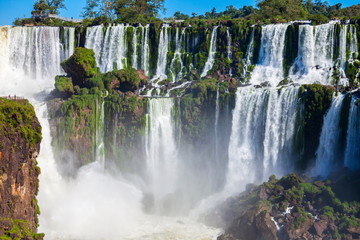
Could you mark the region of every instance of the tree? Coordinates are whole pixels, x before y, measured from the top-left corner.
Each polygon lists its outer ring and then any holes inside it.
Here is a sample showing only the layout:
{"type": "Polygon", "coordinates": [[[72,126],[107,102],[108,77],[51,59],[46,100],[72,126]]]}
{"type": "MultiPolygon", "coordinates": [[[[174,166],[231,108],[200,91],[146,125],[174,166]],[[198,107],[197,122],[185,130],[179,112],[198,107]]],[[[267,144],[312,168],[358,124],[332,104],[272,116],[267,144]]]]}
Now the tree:
{"type": "Polygon", "coordinates": [[[174,13],[174,19],[177,20],[185,20],[189,19],[189,16],[186,14],[184,14],[179,11],[178,11],[174,13]]]}
{"type": "Polygon", "coordinates": [[[64,2],[64,0],[36,0],[34,5],[34,9],[32,12],[32,14],[44,14],[47,12],[51,14],[59,14],[59,9],[63,8],[66,9],[64,2]]]}
{"type": "Polygon", "coordinates": [[[115,13],[114,9],[115,5],[114,1],[110,0],[87,0],[87,4],[85,8],[84,6],[85,12],[82,12],[83,17],[86,18],[86,17],[93,18],[103,16],[105,16],[110,19],[114,19],[115,13]]]}
{"type": "Polygon", "coordinates": [[[164,0],[115,0],[115,11],[118,17],[124,19],[129,15],[131,16],[129,17],[134,17],[134,15],[136,19],[143,18],[150,18],[157,17],[160,11],[164,12],[165,11],[164,4],[164,0]]]}
{"type": "Polygon", "coordinates": [[[154,17],[157,17],[160,11],[165,11],[164,4],[164,0],[87,0],[87,4],[84,8],[83,16],[92,18],[102,16],[106,16],[112,19],[116,16],[120,19],[128,21],[136,21],[140,19],[146,19],[154,17]]]}
{"type": "Polygon", "coordinates": [[[302,0],[266,0],[260,1],[262,0],[256,0],[257,4],[259,8],[260,9],[259,14],[260,19],[269,19],[282,18],[288,20],[298,20],[305,19],[307,16],[308,12],[304,9],[302,0]]]}

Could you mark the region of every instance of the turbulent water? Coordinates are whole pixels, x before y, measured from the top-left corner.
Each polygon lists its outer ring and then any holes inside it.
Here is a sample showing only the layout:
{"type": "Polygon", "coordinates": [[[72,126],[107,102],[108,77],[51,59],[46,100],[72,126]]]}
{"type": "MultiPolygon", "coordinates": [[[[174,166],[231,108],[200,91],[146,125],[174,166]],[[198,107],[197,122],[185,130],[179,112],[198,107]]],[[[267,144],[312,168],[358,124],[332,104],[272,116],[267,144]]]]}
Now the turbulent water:
{"type": "MultiPolygon", "coordinates": [[[[143,161],[145,173],[130,177],[119,169],[112,169],[111,174],[106,171],[106,163],[104,141],[104,101],[97,102],[96,161],[79,169],[76,175],[70,178],[60,175],[52,150],[50,130],[45,99],[53,88],[55,75],[63,73],[59,63],[73,54],[75,43],[75,28],[37,27],[0,27],[0,69],[1,95],[15,94],[27,97],[35,106],[36,112],[43,128],[43,139],[38,160],[41,167],[39,201],[41,211],[39,232],[45,232],[48,239],[215,239],[221,230],[201,225],[193,217],[202,213],[204,209],[227,196],[242,191],[247,183],[264,181],[272,174],[280,176],[295,170],[294,161],[299,153],[295,145],[304,106],[298,95],[300,83],[332,84],[332,75],[337,68],[342,69],[341,78],[348,82],[344,72],[347,62],[352,63],[358,54],[356,28],[352,25],[341,26],[339,38],[336,37],[336,24],[325,24],[317,26],[299,25],[298,51],[287,77],[284,70],[286,33],[290,23],[262,26],[261,42],[255,42],[255,28],[253,26],[244,59],[238,59],[232,51],[236,37],[230,32],[231,28],[226,29],[226,48],[223,54],[232,62],[245,61],[245,68],[257,62],[249,80],[252,86],[238,87],[232,114],[225,114],[224,108],[229,108],[230,104],[221,102],[220,83],[217,88],[213,115],[209,115],[213,125],[206,126],[208,133],[206,146],[210,151],[201,157],[202,149],[194,149],[181,142],[177,105],[183,100],[172,98],[149,98],[144,137],[145,157],[143,161]],[[278,87],[279,83],[286,77],[296,84],[278,87]],[[260,43],[259,58],[254,60],[255,49],[260,43]],[[223,186],[216,182],[219,176],[224,176],[223,186]],[[254,86],[268,81],[267,87],[260,88],[254,86]],[[187,213],[192,210],[197,213],[189,217],[187,213]],[[225,137],[230,144],[224,148],[225,137]],[[204,197],[209,200],[199,204],[204,197]],[[226,136],[226,124],[230,129],[226,136]]],[[[117,24],[109,27],[95,26],[86,29],[85,46],[94,50],[96,60],[102,72],[129,67],[143,69],[155,88],[160,86],[159,79],[175,82],[183,79],[187,58],[205,40],[199,35],[191,35],[186,27],[173,29],[165,23],[158,34],[159,38],[156,61],[150,63],[152,46],[150,26],[117,24]]],[[[313,174],[325,177],[337,167],[346,166],[354,170],[360,168],[360,132],[358,96],[354,94],[349,105],[346,129],[340,128],[341,116],[346,96],[339,94],[333,96],[332,104],[324,118],[313,174]],[[346,143],[341,142],[345,133],[346,143]]],[[[190,69],[200,71],[202,77],[212,69],[217,56],[218,43],[217,39],[221,26],[216,26],[207,33],[210,38],[206,62],[202,69],[194,69],[196,62],[191,59],[190,69]]],[[[191,86],[192,81],[185,81],[172,89],[191,86]]]]}

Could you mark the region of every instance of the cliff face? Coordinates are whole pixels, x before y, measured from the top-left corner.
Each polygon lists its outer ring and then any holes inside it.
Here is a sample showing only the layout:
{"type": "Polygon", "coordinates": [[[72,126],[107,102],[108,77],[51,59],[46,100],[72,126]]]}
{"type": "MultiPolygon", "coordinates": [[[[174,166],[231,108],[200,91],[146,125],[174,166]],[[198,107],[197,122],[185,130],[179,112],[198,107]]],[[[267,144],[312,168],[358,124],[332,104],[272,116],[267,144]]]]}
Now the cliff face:
{"type": "Polygon", "coordinates": [[[39,183],[38,176],[41,170],[37,166],[36,158],[40,149],[41,135],[41,127],[37,119],[33,108],[27,100],[9,100],[0,98],[0,234],[1,238],[15,239],[25,237],[37,239],[41,238],[42,234],[34,234],[37,230],[39,209],[36,198],[39,183]]]}

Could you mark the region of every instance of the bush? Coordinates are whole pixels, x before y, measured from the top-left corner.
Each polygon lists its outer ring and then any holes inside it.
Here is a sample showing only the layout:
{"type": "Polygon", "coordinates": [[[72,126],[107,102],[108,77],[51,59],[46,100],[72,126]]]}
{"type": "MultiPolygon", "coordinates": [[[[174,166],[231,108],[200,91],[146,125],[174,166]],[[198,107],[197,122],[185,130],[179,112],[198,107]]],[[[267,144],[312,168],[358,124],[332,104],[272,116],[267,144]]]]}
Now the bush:
{"type": "Polygon", "coordinates": [[[70,78],[63,76],[56,76],[55,79],[55,87],[60,93],[71,94],[71,95],[74,94],[75,91],[74,90],[71,78],[70,78]]]}

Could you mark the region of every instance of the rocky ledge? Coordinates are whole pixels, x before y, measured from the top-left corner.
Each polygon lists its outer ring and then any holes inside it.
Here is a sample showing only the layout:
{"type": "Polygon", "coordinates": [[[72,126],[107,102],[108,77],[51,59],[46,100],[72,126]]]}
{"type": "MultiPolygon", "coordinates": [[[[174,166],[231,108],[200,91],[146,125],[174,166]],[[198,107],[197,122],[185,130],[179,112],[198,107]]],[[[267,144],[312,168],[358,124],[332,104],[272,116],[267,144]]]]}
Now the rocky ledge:
{"type": "Polygon", "coordinates": [[[216,210],[210,218],[215,219],[217,224],[222,223],[224,228],[226,229],[224,234],[218,237],[218,240],[253,239],[267,239],[265,240],[288,239],[360,239],[360,189],[358,188],[360,180],[360,172],[352,173],[348,169],[344,169],[329,176],[327,180],[322,180],[310,179],[306,177],[301,178],[295,174],[291,174],[278,180],[275,176],[270,176],[269,181],[257,186],[249,184],[246,188],[246,191],[235,197],[230,198],[220,206],[216,210]]]}
{"type": "Polygon", "coordinates": [[[38,220],[37,215],[40,213],[36,198],[39,183],[38,178],[40,170],[37,165],[36,158],[40,150],[41,134],[41,127],[37,119],[33,108],[27,100],[11,100],[0,98],[0,239],[42,239],[44,235],[37,233],[38,220]]]}

